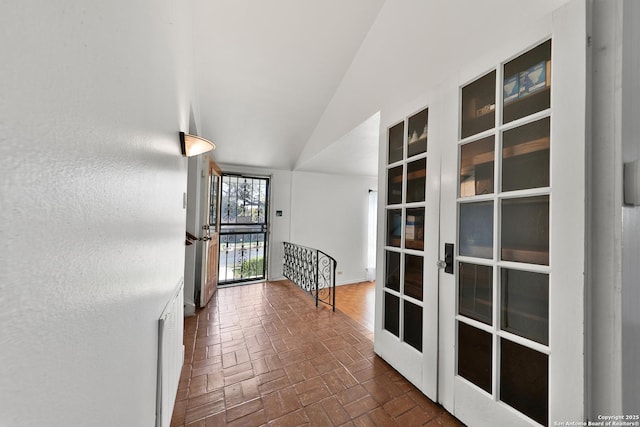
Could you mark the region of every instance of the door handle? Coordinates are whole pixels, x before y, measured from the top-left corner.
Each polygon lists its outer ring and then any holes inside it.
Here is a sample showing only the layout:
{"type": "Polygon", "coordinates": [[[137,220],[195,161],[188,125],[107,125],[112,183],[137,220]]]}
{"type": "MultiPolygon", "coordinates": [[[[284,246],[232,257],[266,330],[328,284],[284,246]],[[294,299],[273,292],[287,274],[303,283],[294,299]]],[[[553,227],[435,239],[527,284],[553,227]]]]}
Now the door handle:
{"type": "Polygon", "coordinates": [[[437,265],[439,269],[444,269],[444,273],[454,274],[454,243],[445,243],[444,256],[444,260],[438,260],[437,265]]]}

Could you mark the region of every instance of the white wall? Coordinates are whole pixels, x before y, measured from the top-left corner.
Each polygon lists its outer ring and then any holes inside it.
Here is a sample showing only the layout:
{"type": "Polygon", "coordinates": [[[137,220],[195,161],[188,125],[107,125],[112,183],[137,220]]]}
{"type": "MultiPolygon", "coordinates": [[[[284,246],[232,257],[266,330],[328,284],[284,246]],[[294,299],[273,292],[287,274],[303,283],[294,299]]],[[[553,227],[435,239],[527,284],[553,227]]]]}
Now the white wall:
{"type": "Polygon", "coordinates": [[[185,217],[181,196],[186,189],[187,161],[180,155],[177,131],[187,129],[193,93],[190,2],[122,1],[89,2],[24,0],[3,2],[0,8],[0,49],[3,53],[0,70],[0,319],[0,426],[152,426],[155,418],[157,319],[183,273],[185,217]]]}
{"type": "Polygon", "coordinates": [[[367,256],[368,204],[368,194],[370,189],[377,190],[377,178],[326,174],[294,171],[292,179],[292,195],[291,242],[321,250],[337,260],[337,268],[336,285],[366,281],[367,256]]]}
{"type": "Polygon", "coordinates": [[[452,71],[471,66],[497,49],[511,42],[511,34],[522,30],[524,16],[528,24],[558,8],[569,0],[488,0],[478,1],[405,0],[385,2],[377,18],[303,151],[297,164],[301,165],[377,112],[406,104],[451,77],[452,71]]]}
{"type": "Polygon", "coordinates": [[[588,388],[589,416],[595,420],[598,414],[613,413],[622,413],[621,328],[621,292],[622,244],[621,240],[622,210],[621,114],[622,0],[597,0],[593,2],[592,58],[591,107],[591,161],[590,174],[587,178],[589,193],[589,240],[587,280],[589,285],[590,301],[588,308],[588,388]]]}
{"type": "MultiPolygon", "coordinates": [[[[623,207],[622,230],[622,323],[622,383],[623,414],[637,414],[640,410],[640,368],[640,309],[640,262],[640,207],[623,207]]],[[[623,12],[623,39],[622,84],[624,88],[622,92],[622,162],[630,162],[640,159],[640,101],[640,53],[638,49],[640,42],[640,29],[637,24],[640,20],[640,2],[633,0],[625,0],[623,12]]]]}
{"type": "MultiPolygon", "coordinates": [[[[201,156],[195,156],[188,159],[187,188],[186,231],[197,237],[201,236],[201,230],[200,205],[198,196],[201,192],[202,179],[201,174],[203,170],[201,156]]],[[[192,245],[185,246],[184,290],[184,312],[185,316],[190,316],[195,314],[196,307],[195,294],[196,286],[200,287],[201,279],[201,250],[198,250],[200,243],[194,241],[192,245]]]]}

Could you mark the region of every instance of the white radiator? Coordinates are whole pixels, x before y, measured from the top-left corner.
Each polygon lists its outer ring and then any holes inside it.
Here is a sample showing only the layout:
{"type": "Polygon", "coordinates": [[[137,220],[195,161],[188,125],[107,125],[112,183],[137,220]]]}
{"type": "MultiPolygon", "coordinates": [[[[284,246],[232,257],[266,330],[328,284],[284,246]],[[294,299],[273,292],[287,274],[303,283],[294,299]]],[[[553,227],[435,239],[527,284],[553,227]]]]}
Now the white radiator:
{"type": "Polygon", "coordinates": [[[158,349],[156,419],[156,427],[169,427],[173,411],[184,358],[183,331],[184,318],[183,311],[183,293],[184,283],[181,279],[176,289],[172,294],[158,322],[158,349]]]}

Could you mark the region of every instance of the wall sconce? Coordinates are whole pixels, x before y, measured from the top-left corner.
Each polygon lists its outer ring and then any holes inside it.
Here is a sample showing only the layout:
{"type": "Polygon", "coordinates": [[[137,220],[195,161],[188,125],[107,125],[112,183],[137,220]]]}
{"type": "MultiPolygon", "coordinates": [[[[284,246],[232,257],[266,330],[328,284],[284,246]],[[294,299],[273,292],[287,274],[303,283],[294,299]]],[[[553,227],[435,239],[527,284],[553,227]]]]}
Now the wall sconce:
{"type": "Polygon", "coordinates": [[[189,157],[201,154],[215,149],[215,144],[212,142],[204,138],[195,135],[187,134],[183,132],[179,132],[180,136],[181,151],[183,156],[189,157]]]}

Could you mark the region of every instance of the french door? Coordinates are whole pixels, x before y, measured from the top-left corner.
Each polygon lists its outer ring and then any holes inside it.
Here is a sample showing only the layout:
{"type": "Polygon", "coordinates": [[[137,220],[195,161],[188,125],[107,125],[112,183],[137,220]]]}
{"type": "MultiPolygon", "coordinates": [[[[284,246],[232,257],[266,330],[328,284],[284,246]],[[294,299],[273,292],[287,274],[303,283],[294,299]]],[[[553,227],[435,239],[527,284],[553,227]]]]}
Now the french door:
{"type": "Polygon", "coordinates": [[[437,399],[438,276],[436,263],[427,261],[438,257],[439,201],[439,190],[440,159],[429,128],[429,122],[438,119],[427,106],[414,112],[388,128],[384,156],[387,160],[385,167],[385,190],[378,202],[385,207],[379,225],[383,231],[382,237],[377,240],[384,244],[381,263],[383,278],[376,281],[379,287],[375,313],[382,313],[376,320],[375,351],[432,399],[437,399]]]}
{"type": "Polygon", "coordinates": [[[408,107],[405,114],[390,110],[381,139],[380,219],[378,261],[382,267],[377,280],[375,351],[427,395],[470,426],[522,426],[553,425],[555,421],[584,420],[584,280],[585,222],[586,2],[572,1],[514,39],[486,59],[486,69],[467,68],[423,99],[422,108],[408,107]],[[424,138],[414,123],[424,121],[424,138]]]}
{"type": "Polygon", "coordinates": [[[269,179],[264,177],[256,177],[223,173],[221,189],[221,212],[220,225],[219,284],[222,285],[250,281],[263,280],[266,276],[267,232],[269,179]]]}

